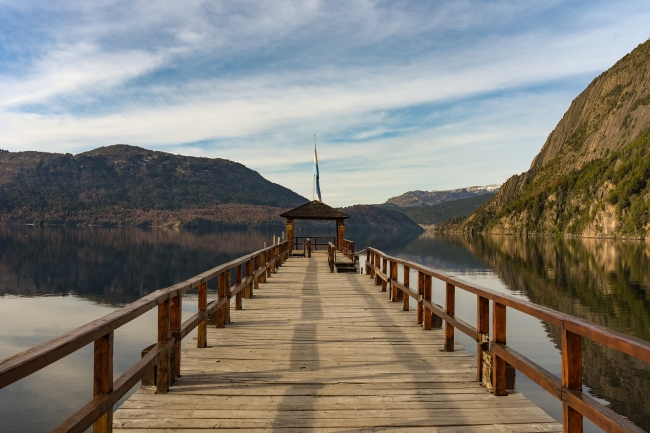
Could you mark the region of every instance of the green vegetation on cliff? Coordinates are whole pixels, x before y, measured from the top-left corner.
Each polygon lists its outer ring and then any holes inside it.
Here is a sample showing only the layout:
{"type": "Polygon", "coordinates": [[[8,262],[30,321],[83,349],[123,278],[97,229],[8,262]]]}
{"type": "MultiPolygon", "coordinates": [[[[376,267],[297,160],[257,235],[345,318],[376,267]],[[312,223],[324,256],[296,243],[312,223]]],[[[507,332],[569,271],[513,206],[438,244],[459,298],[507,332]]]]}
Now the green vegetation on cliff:
{"type": "Polygon", "coordinates": [[[649,237],[650,231],[650,96],[650,39],[638,47],[593,81],[573,102],[525,173],[511,177],[492,200],[465,219],[447,222],[440,229],[495,233],[528,233],[591,236],[649,237]]]}

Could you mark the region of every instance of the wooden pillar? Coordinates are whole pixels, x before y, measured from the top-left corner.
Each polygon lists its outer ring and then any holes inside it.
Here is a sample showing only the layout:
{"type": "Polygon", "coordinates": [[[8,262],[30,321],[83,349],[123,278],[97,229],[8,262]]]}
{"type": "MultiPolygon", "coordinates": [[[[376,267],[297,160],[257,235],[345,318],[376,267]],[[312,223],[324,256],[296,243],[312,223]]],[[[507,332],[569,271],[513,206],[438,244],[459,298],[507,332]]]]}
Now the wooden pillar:
{"type": "Polygon", "coordinates": [[[423,324],[424,311],[423,310],[423,305],[421,301],[424,297],[425,290],[424,288],[425,284],[424,273],[418,270],[418,294],[419,298],[417,306],[417,324],[423,324]]]}
{"type": "MultiPolygon", "coordinates": [[[[505,344],[506,342],[506,306],[493,300],[493,342],[505,344]]],[[[502,396],[506,395],[506,362],[493,353],[492,357],[493,375],[492,381],[494,394],[498,396],[502,396]]]]}
{"type": "MultiPolygon", "coordinates": [[[[396,282],[397,280],[397,263],[391,261],[390,266],[390,276],[392,282],[393,278],[396,282]]],[[[398,287],[391,284],[392,300],[392,302],[397,302],[399,297],[398,295],[399,289],[398,287]]]]}
{"type": "Polygon", "coordinates": [[[341,250],[343,246],[343,241],[345,237],[345,228],[344,219],[337,219],[337,247],[340,251],[341,250]]]}
{"type": "MultiPolygon", "coordinates": [[[[197,348],[203,348],[207,347],[207,323],[205,319],[199,322],[197,329],[198,329],[197,336],[197,348]]],[[[199,284],[198,289],[198,306],[199,312],[205,312],[207,308],[207,283],[203,283],[199,284]]]]}
{"type": "MultiPolygon", "coordinates": [[[[562,385],[567,388],[582,391],[582,359],[581,336],[572,332],[562,329],[562,385]]],[[[566,433],[583,433],[583,416],[577,411],[563,401],[562,406],[563,412],[562,416],[563,422],[563,431],[566,433]]]]}
{"type": "Polygon", "coordinates": [[[180,335],[182,316],[182,295],[178,295],[171,298],[171,334],[174,341],[174,346],[172,360],[173,358],[173,367],[171,370],[171,377],[170,381],[172,385],[175,382],[176,378],[180,377],[181,353],[181,339],[180,335]]]}
{"type": "MultiPolygon", "coordinates": [[[[404,266],[403,269],[404,275],[403,279],[405,287],[411,287],[409,286],[410,282],[410,269],[408,266],[404,266]]],[[[410,296],[405,293],[403,295],[403,311],[409,311],[409,304],[410,296]]]]}
{"type": "MultiPolygon", "coordinates": [[[[384,275],[389,275],[387,269],[387,260],[388,259],[384,258],[382,260],[382,271],[384,275]]],[[[387,281],[382,279],[382,292],[386,292],[387,290],[387,281]]]]}
{"type": "MultiPolygon", "coordinates": [[[[374,258],[374,263],[376,270],[380,270],[380,259],[379,254],[375,253],[374,258]]],[[[379,285],[381,280],[377,274],[376,271],[374,275],[375,281],[375,285],[379,285]]]]}
{"type": "Polygon", "coordinates": [[[366,255],[365,270],[364,270],[366,275],[370,275],[370,268],[368,264],[369,264],[371,256],[370,250],[366,249],[366,255]]]}
{"type": "Polygon", "coordinates": [[[267,268],[265,279],[266,283],[266,279],[271,277],[273,257],[272,254],[273,248],[271,248],[266,251],[265,256],[267,268]]]}
{"type": "MultiPolygon", "coordinates": [[[[108,394],[113,391],[113,353],[114,333],[111,332],[94,341],[94,368],[93,391],[93,396],[108,394]]],[[[93,425],[93,433],[106,433],[112,431],[113,410],[112,405],[108,411],[101,416],[93,425]]]]}
{"type": "Polygon", "coordinates": [[[478,335],[477,342],[477,380],[482,383],[483,377],[482,378],[483,362],[483,353],[489,340],[489,299],[481,296],[477,296],[477,331],[478,335]]]}
{"type": "Polygon", "coordinates": [[[229,269],[225,271],[225,283],[226,281],[225,290],[226,302],[224,320],[225,324],[231,323],[231,317],[230,313],[231,307],[231,270],[229,269]]]}
{"type": "MultiPolygon", "coordinates": [[[[225,298],[226,293],[225,286],[226,288],[225,276],[225,272],[223,272],[218,275],[217,279],[218,283],[218,300],[220,301],[225,298]]],[[[225,324],[225,305],[221,305],[217,310],[217,314],[216,327],[219,328],[224,328],[225,324]]]]}
{"type": "MultiPolygon", "coordinates": [[[[424,274],[424,299],[430,303],[432,302],[432,278],[430,275],[424,274]]],[[[423,326],[424,330],[432,330],[432,312],[429,308],[425,307],[424,310],[423,326]]]]}
{"type": "MultiPolygon", "coordinates": [[[[241,286],[242,280],[242,264],[238,264],[240,265],[236,266],[235,277],[236,281],[235,282],[236,286],[241,286]]],[[[236,296],[236,310],[242,310],[242,292],[241,287],[238,288],[241,290],[239,290],[235,296],[236,296]]]]}
{"type": "MultiPolygon", "coordinates": [[[[260,255],[256,255],[254,259],[254,273],[256,274],[260,267],[260,255]]],[[[259,276],[255,276],[254,279],[253,288],[253,292],[259,289],[259,276]]]]}
{"type": "MultiPolygon", "coordinates": [[[[262,253],[261,254],[261,261],[260,266],[265,268],[266,270],[267,262],[267,255],[266,251],[262,253]]],[[[266,275],[267,271],[266,271],[262,273],[260,277],[262,283],[266,283],[266,275]]]]}
{"type": "MultiPolygon", "coordinates": [[[[452,316],[455,314],[455,286],[449,283],[446,283],[446,304],[445,309],[446,313],[452,316]]],[[[450,352],[454,352],[454,327],[449,322],[445,321],[445,351],[450,352]]]]}
{"type": "MultiPolygon", "coordinates": [[[[158,305],[158,343],[167,343],[171,337],[170,316],[170,300],[168,299],[158,305]]],[[[158,361],[156,373],[157,385],[156,393],[161,394],[166,394],[169,389],[169,381],[170,359],[169,353],[168,352],[158,361]]]]}
{"type": "MultiPolygon", "coordinates": [[[[245,267],[246,278],[251,278],[253,274],[253,263],[254,259],[251,258],[246,262],[245,267]]],[[[253,295],[253,282],[251,279],[246,286],[244,296],[246,299],[250,299],[253,295]]]]}
{"type": "Polygon", "coordinates": [[[306,248],[307,257],[310,258],[311,258],[312,249],[311,246],[311,239],[307,239],[305,248],[306,248]]]}

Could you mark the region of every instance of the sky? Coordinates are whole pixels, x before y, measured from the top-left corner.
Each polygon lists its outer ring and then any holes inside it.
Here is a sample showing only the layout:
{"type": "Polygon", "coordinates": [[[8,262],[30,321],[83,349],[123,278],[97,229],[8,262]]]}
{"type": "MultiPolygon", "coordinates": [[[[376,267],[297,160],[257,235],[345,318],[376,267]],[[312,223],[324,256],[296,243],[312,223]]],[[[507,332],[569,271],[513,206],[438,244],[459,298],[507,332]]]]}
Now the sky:
{"type": "Polygon", "coordinates": [[[231,159],[256,170],[266,178],[312,199],[313,135],[317,136],[322,201],[334,206],[381,202],[410,190],[440,190],[499,183],[526,170],[573,99],[597,76],[650,36],[650,3],[646,0],[592,1],[371,1],[367,0],[243,1],[62,1],[0,0],[0,148],[14,152],[32,150],[75,154],[99,147],[120,143],[185,155],[231,159]]]}

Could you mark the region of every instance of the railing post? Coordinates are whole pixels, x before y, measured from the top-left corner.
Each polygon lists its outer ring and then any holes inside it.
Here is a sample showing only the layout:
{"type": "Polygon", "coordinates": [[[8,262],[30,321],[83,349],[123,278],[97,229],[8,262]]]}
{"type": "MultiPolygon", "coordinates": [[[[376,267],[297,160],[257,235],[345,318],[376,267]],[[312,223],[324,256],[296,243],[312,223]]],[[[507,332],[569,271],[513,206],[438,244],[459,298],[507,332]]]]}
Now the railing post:
{"type": "MultiPolygon", "coordinates": [[[[111,393],[113,389],[113,351],[114,333],[110,332],[94,341],[94,369],[93,392],[94,397],[99,395],[111,393]]],[[[93,425],[93,433],[107,433],[112,431],[113,410],[112,407],[98,419],[93,425]]]]}
{"type": "MultiPolygon", "coordinates": [[[[158,342],[160,343],[169,341],[171,337],[170,316],[170,300],[168,299],[158,305],[158,342]]],[[[156,394],[166,394],[169,389],[170,356],[168,351],[158,362],[156,373],[157,385],[156,394]]]]}
{"type": "Polygon", "coordinates": [[[180,336],[182,316],[182,296],[180,294],[171,298],[171,334],[174,341],[174,346],[172,359],[173,361],[173,367],[171,370],[171,385],[175,382],[176,378],[180,377],[181,353],[181,340],[180,336]]]}
{"type": "MultiPolygon", "coordinates": [[[[430,303],[432,302],[432,278],[429,274],[424,274],[424,299],[430,303]]],[[[432,330],[432,312],[429,308],[425,307],[424,310],[423,326],[424,330],[432,330]]]]}
{"type": "MultiPolygon", "coordinates": [[[[225,289],[226,285],[225,278],[225,272],[223,272],[218,275],[217,279],[218,285],[218,301],[220,302],[225,299],[226,293],[225,289]]],[[[219,328],[225,328],[225,305],[218,307],[217,314],[216,327],[219,328]]]]}
{"type": "Polygon", "coordinates": [[[253,286],[253,292],[259,289],[259,276],[257,276],[257,271],[259,270],[260,266],[260,255],[256,255],[254,261],[254,274],[255,274],[253,286]]]}
{"type": "MultiPolygon", "coordinates": [[[[506,344],[506,306],[493,300],[493,342],[506,344]]],[[[493,376],[492,381],[494,394],[498,396],[503,396],[507,394],[506,387],[506,361],[500,358],[493,352],[492,359],[493,376]]]]}
{"type": "Polygon", "coordinates": [[[270,249],[266,251],[266,260],[267,268],[265,281],[266,283],[266,279],[271,277],[271,273],[273,268],[273,248],[270,249]]]}
{"type": "MultiPolygon", "coordinates": [[[[376,253],[375,252],[374,262],[375,268],[376,270],[380,270],[380,255],[376,253]]],[[[375,270],[374,279],[375,277],[375,285],[377,285],[381,284],[381,280],[379,276],[375,270]]]]}
{"type": "MultiPolygon", "coordinates": [[[[246,263],[245,268],[246,278],[248,278],[252,277],[253,273],[252,269],[253,267],[253,260],[251,257],[246,263]]],[[[246,299],[250,299],[253,295],[253,283],[251,279],[246,286],[244,296],[246,299]]]]}
{"type": "Polygon", "coordinates": [[[365,269],[365,273],[366,275],[370,275],[371,273],[369,265],[368,266],[371,256],[370,250],[366,249],[366,256],[365,269]]]}
{"type": "MultiPolygon", "coordinates": [[[[572,390],[582,391],[582,358],[581,335],[562,329],[562,386],[572,390]]],[[[568,405],[563,398],[562,407],[563,431],[566,433],[583,433],[583,415],[568,405]]]]}
{"type": "Polygon", "coordinates": [[[226,302],[224,320],[225,324],[231,323],[231,270],[229,269],[225,271],[225,283],[226,281],[225,290],[226,302]]]}
{"type": "MultiPolygon", "coordinates": [[[[446,283],[446,304],[445,309],[446,313],[452,316],[455,314],[455,286],[449,283],[446,283]]],[[[445,321],[445,351],[450,352],[454,352],[454,327],[449,322],[445,321]]]]}
{"type": "Polygon", "coordinates": [[[392,294],[392,302],[397,302],[399,297],[398,295],[399,289],[398,287],[392,284],[393,279],[397,280],[397,263],[391,261],[390,266],[391,290],[392,294]]]}
{"type": "MultiPolygon", "coordinates": [[[[207,347],[207,325],[206,318],[205,318],[198,323],[197,340],[197,348],[203,348],[207,347]]],[[[207,283],[204,282],[199,284],[198,289],[198,308],[199,312],[205,313],[207,308],[207,283]]]]}
{"type": "Polygon", "coordinates": [[[261,267],[265,267],[266,270],[261,274],[261,283],[266,283],[266,275],[268,271],[267,266],[267,255],[266,251],[262,253],[261,254],[261,261],[260,265],[261,267]]]}
{"type": "Polygon", "coordinates": [[[417,316],[417,323],[421,325],[423,324],[423,319],[424,315],[423,306],[422,300],[424,299],[424,295],[425,291],[424,288],[425,284],[424,273],[418,270],[418,293],[417,316]]]}
{"type": "MultiPolygon", "coordinates": [[[[410,281],[410,268],[407,266],[403,266],[404,277],[403,278],[403,284],[407,287],[409,287],[410,281]]],[[[405,293],[403,293],[403,311],[409,311],[409,304],[410,296],[405,293]]]]}
{"type": "Polygon", "coordinates": [[[477,296],[477,371],[477,380],[482,383],[483,379],[483,354],[486,344],[489,340],[489,299],[481,296],[477,296]]]}
{"type": "Polygon", "coordinates": [[[306,243],[307,257],[310,258],[311,258],[312,249],[311,246],[311,239],[307,239],[306,243]]]}
{"type": "MultiPolygon", "coordinates": [[[[235,275],[235,282],[236,286],[241,286],[242,280],[242,264],[240,264],[236,266],[235,275]]],[[[242,310],[242,292],[241,287],[238,288],[241,289],[237,292],[236,297],[236,310],[242,310]]]]}
{"type": "MultiPolygon", "coordinates": [[[[387,260],[388,259],[384,258],[382,260],[382,271],[384,275],[388,275],[387,268],[387,260]]],[[[387,290],[387,281],[382,279],[382,292],[386,292],[387,290]]]]}

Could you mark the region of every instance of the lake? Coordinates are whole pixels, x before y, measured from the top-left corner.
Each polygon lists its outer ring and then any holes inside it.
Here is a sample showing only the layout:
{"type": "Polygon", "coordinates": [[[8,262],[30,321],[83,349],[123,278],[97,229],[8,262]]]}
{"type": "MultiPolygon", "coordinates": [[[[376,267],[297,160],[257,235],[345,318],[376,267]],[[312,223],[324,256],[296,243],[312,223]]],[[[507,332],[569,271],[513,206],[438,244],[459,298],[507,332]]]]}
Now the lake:
{"type": "MultiPolygon", "coordinates": [[[[13,355],[108,313],[153,291],[176,283],[217,265],[260,248],[280,231],[182,231],[169,229],[0,226],[0,360],[13,355]]],[[[541,304],[650,341],[650,250],[645,242],[608,240],[541,238],[501,236],[420,235],[416,236],[346,233],[359,249],[369,245],[395,256],[421,263],[493,289],[541,304]]],[[[2,431],[49,431],[92,397],[92,344],[76,353],[0,391],[0,423],[2,431]]],[[[585,390],[646,430],[650,429],[650,369],[647,364],[586,341],[583,348],[585,390]]],[[[508,308],[508,345],[560,377],[560,330],[508,308]]],[[[156,340],[156,314],[153,310],[116,331],[114,369],[116,378],[139,358],[141,350],[156,340]]],[[[518,372],[516,388],[556,419],[561,420],[561,404],[518,372]]],[[[457,289],[457,315],[472,325],[476,319],[475,297],[457,289]]],[[[183,304],[184,319],[196,312],[195,294],[190,292],[183,304]]],[[[444,303],[444,286],[434,280],[433,297],[438,304],[444,303]]],[[[475,342],[457,332],[457,340],[475,354],[475,342]]],[[[600,431],[586,422],[585,431],[600,431]]],[[[214,296],[214,286],[207,289],[214,296]]]]}

